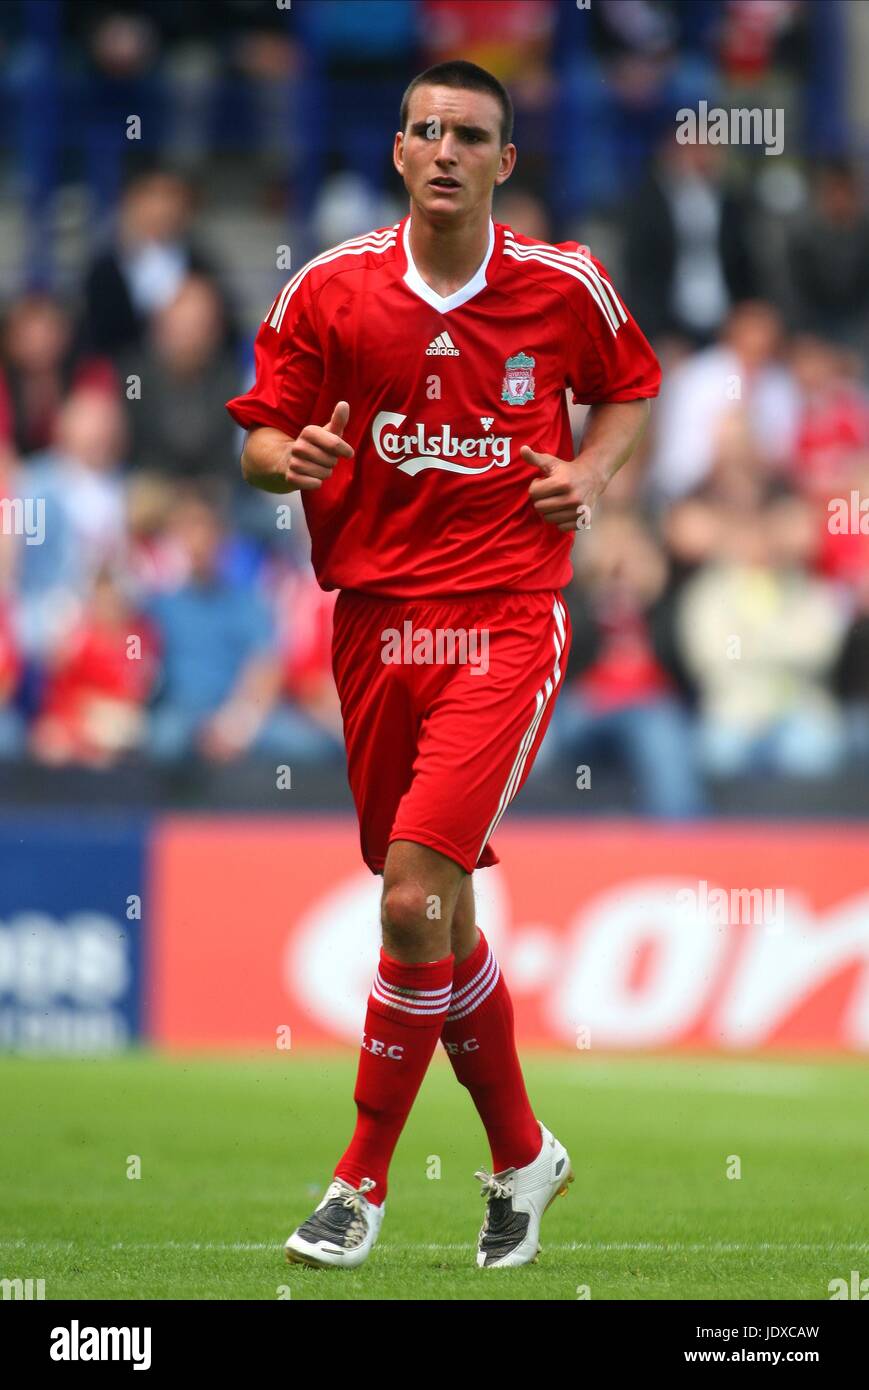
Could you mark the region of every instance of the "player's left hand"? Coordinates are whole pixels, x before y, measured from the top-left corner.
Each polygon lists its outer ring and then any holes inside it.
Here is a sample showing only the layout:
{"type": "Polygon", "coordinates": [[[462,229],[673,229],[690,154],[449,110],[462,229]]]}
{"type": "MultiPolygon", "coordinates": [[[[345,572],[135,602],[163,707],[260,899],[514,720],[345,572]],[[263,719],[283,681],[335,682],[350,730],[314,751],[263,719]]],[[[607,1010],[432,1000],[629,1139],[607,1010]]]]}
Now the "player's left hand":
{"type": "Polygon", "coordinates": [[[589,525],[593,507],[606,486],[604,478],[579,457],[571,460],[562,460],[551,455],[537,452],[523,445],[519,452],[526,462],[537,467],[543,476],[533,481],[529,487],[529,495],[538,514],[545,520],[557,526],[559,530],[567,532],[585,528],[589,525]]]}

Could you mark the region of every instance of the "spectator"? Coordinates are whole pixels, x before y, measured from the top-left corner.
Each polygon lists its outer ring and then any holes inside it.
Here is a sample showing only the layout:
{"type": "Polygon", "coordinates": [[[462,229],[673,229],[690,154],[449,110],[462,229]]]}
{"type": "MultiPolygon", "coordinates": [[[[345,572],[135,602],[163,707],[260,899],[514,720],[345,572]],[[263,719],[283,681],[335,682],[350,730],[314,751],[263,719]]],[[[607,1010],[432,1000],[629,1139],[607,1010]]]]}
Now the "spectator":
{"type": "Polygon", "coordinates": [[[703,799],[692,751],[691,732],[687,712],[679,696],[677,678],[665,666],[655,642],[655,608],[665,589],[668,566],[661,550],[641,520],[631,513],[604,512],[596,515],[581,548],[576,581],[567,594],[574,637],[565,681],[541,755],[543,768],[551,768],[556,761],[593,766],[597,754],[613,759],[628,771],[636,785],[639,811],[659,817],[688,817],[702,812],[703,799]]]}
{"type": "Polygon", "coordinates": [[[144,730],[144,706],[155,678],[156,659],[154,635],[132,607],[122,584],[106,569],[98,575],[79,622],[50,656],[48,673],[42,695],[41,706],[31,734],[31,751],[39,761],[56,765],[72,762],[103,768],[141,744],[144,730]]]}
{"type": "Polygon", "coordinates": [[[42,521],[39,543],[21,543],[18,548],[18,581],[20,596],[17,614],[20,644],[29,656],[46,654],[79,618],[92,581],[103,564],[120,561],[125,545],[124,493],[120,470],[124,444],[124,418],[118,401],[104,392],[87,389],[71,395],[58,414],[55,448],[34,458],[19,480],[19,495],[37,509],[42,521]]]}
{"type": "Polygon", "coordinates": [[[668,560],[668,572],[666,584],[650,615],[653,642],[660,660],[676,684],[690,713],[693,726],[696,721],[697,688],[684,662],[678,639],[677,615],[683,589],[690,579],[711,561],[720,542],[722,508],[705,495],[689,496],[672,505],[659,519],[660,541],[668,560]]]}
{"type": "MultiPolygon", "coordinates": [[[[107,246],[93,261],[85,279],[85,338],[93,350],[116,357],[119,353],[142,344],[150,318],[175,298],[188,274],[195,273],[216,281],[215,269],[193,240],[190,230],[193,198],[189,185],[177,175],[160,171],[138,176],[129,185],[120,204],[117,244],[107,246]]],[[[230,317],[227,311],[224,316],[227,326],[230,317]]]]}
{"type": "Polygon", "coordinates": [[[752,431],[751,422],[746,412],[736,409],[722,416],[717,433],[716,447],[711,469],[703,484],[695,494],[731,515],[755,513],[781,483],[768,467],[756,433],[752,431]]]}
{"type": "Polygon", "coordinates": [[[866,351],[869,310],[869,220],[856,167],[846,158],[822,162],[815,172],[812,203],[791,231],[788,246],[788,259],[798,311],[798,326],[809,332],[843,345],[866,351]]]}
{"type": "Polygon", "coordinates": [[[755,0],[726,0],[719,18],[719,35],[721,63],[726,75],[737,88],[768,81],[778,68],[790,71],[795,78],[805,78],[810,56],[810,44],[804,0],[770,0],[758,5],[755,0]]]}
{"type": "Polygon", "coordinates": [[[792,458],[800,405],[793,377],[780,360],[782,326],[776,309],[761,301],[752,301],[733,310],[720,343],[694,354],[674,369],[664,383],[656,420],[655,446],[650,464],[650,482],[653,493],[664,501],[681,497],[703,485],[715,468],[717,453],[735,428],[741,431],[755,455],[757,468],[771,474],[784,471],[792,458]]]}
{"type": "Polygon", "coordinates": [[[750,253],[748,213],[744,200],[726,186],[724,152],[720,147],[707,144],[680,144],[669,134],[660,156],[626,213],[625,292],[632,311],[646,334],[654,340],[670,336],[681,337],[696,346],[707,346],[719,331],[734,305],[755,296],[758,276],[750,253]]]}
{"type": "Polygon", "coordinates": [[[210,761],[226,762],[250,750],[290,763],[314,761],[332,752],[333,743],[305,714],[279,703],[282,674],[277,656],[274,623],[265,599],[248,584],[226,577],[221,568],[221,552],[225,537],[218,511],[206,499],[191,494],[177,505],[172,528],[188,555],[190,578],[173,592],[155,595],[147,610],[158,632],[162,653],[162,682],[159,700],[153,712],[149,746],[156,758],[170,761],[197,754],[210,761]]]}
{"type": "Polygon", "coordinates": [[[561,100],[562,129],[573,133],[559,152],[559,179],[555,193],[565,210],[582,214],[594,208],[612,207],[641,182],[651,156],[664,131],[672,131],[675,112],[703,97],[714,102],[719,86],[710,51],[715,14],[697,0],[687,4],[679,0],[596,0],[578,15],[574,6],[558,5],[558,59],[566,53],[561,100]]]}
{"type": "Polygon", "coordinates": [[[132,474],[128,481],[126,493],[126,519],[128,540],[126,572],[137,593],[143,596],[175,589],[189,577],[189,562],[186,552],[172,532],[170,523],[177,500],[178,489],[162,475],[143,471],[132,474]]]}
{"type": "Polygon", "coordinates": [[[848,356],[833,345],[810,335],[802,335],[793,342],[790,358],[794,379],[800,394],[798,427],[795,442],[793,477],[795,483],[806,495],[825,501],[843,489],[855,456],[869,447],[869,397],[850,371],[848,356]]]}
{"type": "Polygon", "coordinates": [[[84,354],[74,347],[72,321],[66,310],[49,294],[35,292],[19,297],[7,310],[2,337],[2,354],[0,358],[0,439],[5,439],[9,448],[22,458],[49,447],[54,437],[59,413],[67,395],[78,390],[103,389],[111,394],[118,392],[118,379],[108,358],[84,354]]]}
{"type": "Polygon", "coordinates": [[[722,518],[720,557],[685,584],[678,614],[679,639],[684,660],[700,690],[700,743],[703,765],[712,776],[727,777],[749,773],[806,776],[830,774],[838,766],[843,746],[841,720],[828,681],[842,645],[844,616],[831,585],[807,572],[817,541],[812,507],[795,495],[783,495],[755,513],[738,512],[722,518]]]}
{"type": "Polygon", "coordinates": [[[94,163],[109,158],[110,169],[96,168],[96,188],[104,194],[114,194],[113,165],[120,160],[117,144],[111,141],[111,125],[121,129],[127,112],[141,114],[145,129],[175,160],[193,163],[207,158],[215,142],[257,153],[258,161],[278,159],[277,169],[284,173],[298,122],[286,119],[295,114],[291,102],[301,84],[289,82],[299,65],[299,56],[290,31],[291,7],[266,0],[152,0],[146,7],[134,0],[89,0],[85,6],[64,5],[61,18],[85,65],[80,77],[87,120],[83,133],[94,163]],[[282,125],[283,147],[278,146],[282,125]]]}
{"type": "Polygon", "coordinates": [[[131,435],[131,462],[135,466],[179,480],[192,479],[208,474],[236,482],[238,474],[236,428],[221,404],[238,389],[236,365],[225,347],[221,301],[212,284],[200,276],[191,276],[182,281],[174,297],[152,317],[145,352],[128,359],[124,373],[125,381],[134,376],[140,384],[139,391],[128,397],[128,417],[131,435]]]}

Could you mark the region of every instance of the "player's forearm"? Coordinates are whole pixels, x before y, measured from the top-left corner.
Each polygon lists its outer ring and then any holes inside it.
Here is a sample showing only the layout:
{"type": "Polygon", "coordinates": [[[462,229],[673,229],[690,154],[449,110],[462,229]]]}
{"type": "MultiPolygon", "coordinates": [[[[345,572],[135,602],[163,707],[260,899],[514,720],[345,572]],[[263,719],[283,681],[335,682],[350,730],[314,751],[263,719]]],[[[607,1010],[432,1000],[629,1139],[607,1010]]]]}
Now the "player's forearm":
{"type": "Polygon", "coordinates": [[[242,474],[246,482],[252,486],[270,493],[284,494],[298,490],[298,484],[287,477],[287,469],[294,441],[292,437],[273,427],[261,426],[249,431],[241,457],[242,474]]]}
{"type": "Polygon", "coordinates": [[[625,402],[601,403],[590,406],[577,459],[600,478],[605,487],[634,452],[646,428],[650,413],[650,400],[642,399],[625,402]]]}

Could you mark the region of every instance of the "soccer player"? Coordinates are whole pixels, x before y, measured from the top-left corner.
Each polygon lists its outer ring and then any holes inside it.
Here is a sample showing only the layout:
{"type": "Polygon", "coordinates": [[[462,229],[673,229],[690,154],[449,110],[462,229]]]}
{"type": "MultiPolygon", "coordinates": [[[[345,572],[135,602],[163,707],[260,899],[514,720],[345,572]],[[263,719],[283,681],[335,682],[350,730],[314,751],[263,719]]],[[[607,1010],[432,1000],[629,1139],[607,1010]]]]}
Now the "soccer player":
{"type": "Polygon", "coordinates": [[[493,952],[475,923],[473,871],[499,861],[490,838],[528,774],[551,715],[569,650],[570,622],[560,592],[572,579],[571,545],[605,486],[636,447],[661,380],[658,361],[597,260],[573,242],[549,246],[492,221],[492,190],[510,177],[516,161],[510,95],[490,73],[463,60],[432,66],[410,83],[403,100],[393,159],[411,201],[406,218],[323,252],[292,276],[270,308],[256,336],[256,385],[227,406],[248,433],[241,458],[246,481],[273,494],[301,490],[317,579],[325,589],[339,589],[334,616],[333,661],[364,861],[382,879],[380,964],[368,999],[355,1091],[357,1125],[321,1203],[286,1241],[287,1258],[318,1266],[358,1266],[381,1230],[390,1160],[439,1038],[479,1113],[490,1143],[493,1173],[477,1172],[487,1204],[475,1259],[482,1268],[522,1265],[537,1258],[541,1216],[572,1178],[569,1155],[531,1108],[516,1050],[510,994],[493,952]],[[578,456],[574,457],[565,389],[591,407],[578,456]]]}

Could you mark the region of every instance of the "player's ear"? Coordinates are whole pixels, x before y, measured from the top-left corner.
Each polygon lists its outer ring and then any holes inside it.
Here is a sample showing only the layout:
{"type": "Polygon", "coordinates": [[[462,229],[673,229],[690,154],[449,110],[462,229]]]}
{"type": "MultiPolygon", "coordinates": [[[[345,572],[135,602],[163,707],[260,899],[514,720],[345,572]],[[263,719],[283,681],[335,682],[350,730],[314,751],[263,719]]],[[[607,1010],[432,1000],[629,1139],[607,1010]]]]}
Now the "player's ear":
{"type": "Polygon", "coordinates": [[[401,175],[403,172],[403,147],[404,139],[403,132],[397,131],[395,138],[393,156],[394,166],[401,175]]]}
{"type": "Polygon", "coordinates": [[[508,144],[502,148],[499,169],[495,179],[495,185],[499,186],[505,182],[511,175],[515,166],[517,155],[516,145],[508,144]]]}

